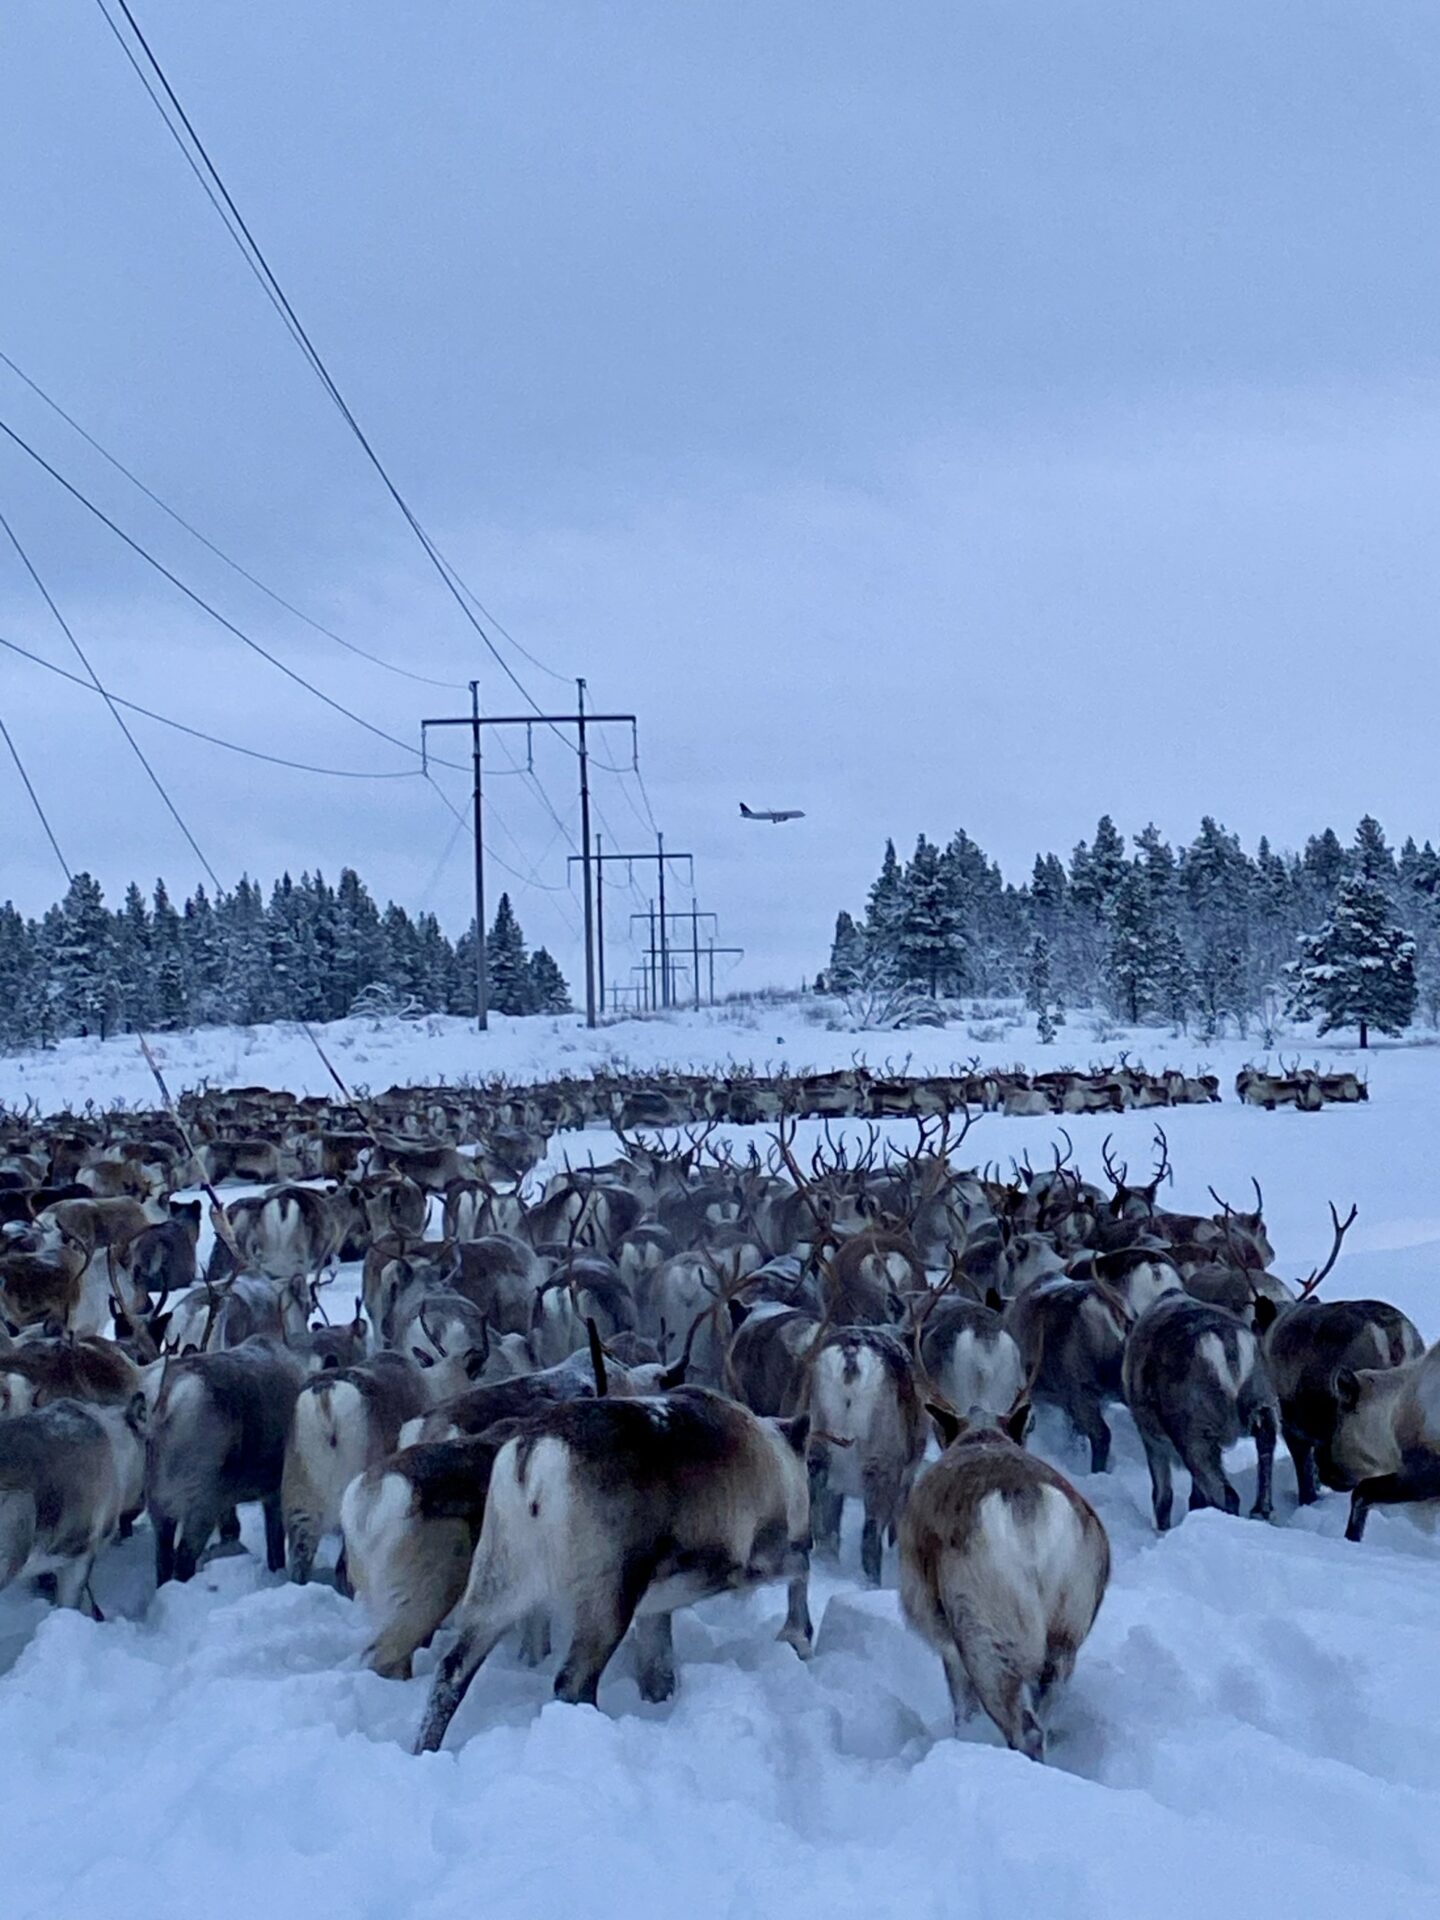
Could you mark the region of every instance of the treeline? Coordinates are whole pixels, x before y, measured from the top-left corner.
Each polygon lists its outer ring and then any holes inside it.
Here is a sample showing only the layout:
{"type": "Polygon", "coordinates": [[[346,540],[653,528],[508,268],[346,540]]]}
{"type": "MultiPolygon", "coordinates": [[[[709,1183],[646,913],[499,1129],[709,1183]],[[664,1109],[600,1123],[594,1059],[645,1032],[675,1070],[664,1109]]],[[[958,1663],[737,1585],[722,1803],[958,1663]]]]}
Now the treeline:
{"type": "MultiPolygon", "coordinates": [[[[333,887],[319,874],[280,878],[266,893],[248,877],[213,899],[201,886],[177,908],[161,880],[148,898],[133,882],[113,913],[93,876],[77,873],[64,898],[37,920],[27,919],[9,902],[0,907],[0,1046],[49,1044],[60,1037],[232,1023],[335,1019],[356,1010],[471,1013],[475,1002],[475,925],[453,945],[432,913],[412,917],[394,902],[380,909],[356,871],[346,867],[333,887]]],[[[570,1010],[564,975],[544,947],[530,953],[508,897],[502,895],[486,948],[490,1003],[495,1011],[519,1014],[570,1010]]]]}
{"type": "Polygon", "coordinates": [[[1433,1025],[1440,1016],[1440,857],[1428,840],[1392,851],[1378,822],[1366,816],[1348,848],[1331,828],[1309,839],[1301,853],[1281,853],[1263,837],[1253,854],[1209,816],[1190,845],[1174,847],[1151,825],[1127,841],[1108,814],[1070,856],[1038,855],[1027,883],[1013,885],[963,830],[942,847],[922,835],[907,863],[889,842],[862,916],[840,912],[824,985],[839,993],[1024,996],[1043,1038],[1051,1038],[1067,1004],[1099,1007],[1128,1024],[1161,1022],[1211,1038],[1227,1029],[1268,1039],[1286,1017],[1319,1017],[1323,1024],[1403,1030],[1419,1007],[1433,1025]]]}

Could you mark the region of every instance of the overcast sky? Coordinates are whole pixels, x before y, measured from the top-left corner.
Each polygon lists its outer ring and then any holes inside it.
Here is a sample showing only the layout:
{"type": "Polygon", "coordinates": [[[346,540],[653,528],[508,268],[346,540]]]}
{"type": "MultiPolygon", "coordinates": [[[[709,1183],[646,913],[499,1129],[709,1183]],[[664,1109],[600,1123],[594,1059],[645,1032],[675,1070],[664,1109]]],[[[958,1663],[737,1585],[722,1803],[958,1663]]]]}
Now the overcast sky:
{"type": "MultiPolygon", "coordinates": [[[[135,14],[358,418],[443,550],[519,641],[603,708],[638,711],[648,795],[754,985],[820,966],[837,906],[861,904],[884,840],[965,828],[1020,878],[1039,847],[1069,849],[1102,812],[1188,837],[1203,811],[1287,845],[1373,809],[1395,835],[1436,833],[1440,35],[1434,0],[939,3],[418,0],[131,0],[135,14]],[[740,800],[808,811],[781,829],[741,823],[740,800]]],[[[0,416],[249,635],[385,731],[415,742],[422,714],[460,711],[472,672],[492,713],[518,709],[232,247],[91,0],[9,0],[0,17],[0,171],[5,257],[0,349],[200,530],[310,616],[395,663],[457,685],[430,689],[369,666],[276,608],[163,518],[0,365],[0,416]]],[[[316,702],[160,581],[8,444],[0,445],[0,502],[103,679],[117,691],[235,741],[332,767],[407,773],[414,761],[316,702]]],[[[423,780],[354,781],[277,771],[137,721],[137,731],[221,878],[355,863],[380,891],[464,925],[471,868],[453,820],[423,780]]],[[[96,697],[0,652],[0,703],[73,867],[189,887],[198,866],[96,697]]],[[[568,839],[496,749],[491,841],[498,858],[563,890],[568,839]]],[[[10,764],[0,760],[0,894],[36,911],[62,882],[10,764]]],[[[0,550],[0,635],[74,668],[69,647],[10,550],[0,550]]],[[[540,891],[496,869],[528,929],[578,974],[578,895],[540,891]]],[[[649,845],[633,782],[598,772],[599,826],[611,844],[649,845]]],[[[577,819],[574,756],[537,736],[533,764],[571,836],[577,819]]],[[[539,701],[568,703],[574,691],[505,650],[539,701]]],[[[616,878],[610,899],[617,942],[633,903],[616,878]]]]}

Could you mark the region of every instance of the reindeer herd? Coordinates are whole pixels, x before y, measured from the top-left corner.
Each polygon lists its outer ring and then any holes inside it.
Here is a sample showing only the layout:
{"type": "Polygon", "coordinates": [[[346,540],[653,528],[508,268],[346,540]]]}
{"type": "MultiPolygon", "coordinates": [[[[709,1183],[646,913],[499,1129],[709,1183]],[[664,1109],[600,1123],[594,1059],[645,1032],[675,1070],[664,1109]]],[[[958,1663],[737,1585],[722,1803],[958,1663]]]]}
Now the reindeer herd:
{"type": "MultiPolygon", "coordinates": [[[[0,1122],[0,1588],[28,1577],[66,1606],[91,1606],[95,1557],[146,1517],[159,1581],[191,1579],[208,1552],[238,1549],[241,1506],[261,1505],[268,1569],[305,1583],[323,1562],[369,1614],[373,1670],[400,1679],[446,1621],[455,1634],[435,1672],[417,1746],[437,1748],[478,1667],[512,1629],[527,1661],[546,1659],[553,1630],[568,1634],[555,1694],[594,1703],[602,1673],[628,1633],[643,1697],[661,1701],[675,1686],[672,1613],[707,1596],[778,1582],[788,1589],[781,1639],[810,1653],[809,1558],[838,1555],[845,1502],[859,1508],[863,1575],[876,1584],[894,1547],[904,1615],[941,1657],[959,1722],[981,1707],[1016,1751],[1043,1758],[1045,1702],[1071,1672],[1110,1574],[1106,1530],[1079,1489],[1025,1446],[1035,1407],[1059,1408],[1104,1473],[1115,1406],[1128,1407],[1149,1463],[1156,1528],[1174,1524],[1174,1469],[1189,1477],[1189,1506],[1239,1512],[1224,1454],[1243,1438],[1257,1450],[1255,1516],[1271,1518],[1276,1442],[1285,1440],[1302,1504],[1328,1488],[1349,1491],[1352,1540],[1374,1505],[1440,1498],[1440,1358],[1394,1306],[1318,1297],[1356,1215],[1332,1209],[1329,1256],[1302,1281],[1277,1276],[1258,1184],[1252,1207],[1182,1215],[1163,1206],[1169,1146],[1140,1180],[1104,1146],[1101,1179],[1085,1179],[1068,1142],[1043,1169],[961,1165],[974,1107],[932,1110],[944,1083],[911,1081],[912,1147],[824,1141],[802,1157],[793,1113],[824,1091],[747,1082],[659,1086],[404,1090],[359,1107],[256,1091],[192,1096],[179,1112],[0,1122]],[[591,1122],[599,1111],[616,1130],[612,1157],[530,1181],[555,1127],[591,1122]],[[354,1316],[329,1323],[324,1285],[342,1261],[362,1263],[354,1316]],[[772,1125],[742,1157],[719,1136],[707,1103],[772,1125]],[[199,1181],[211,1185],[214,1245],[200,1270],[201,1202],[180,1197],[199,1181]],[[262,1186],[220,1205],[214,1187],[235,1180],[262,1186]]],[[[824,1079],[873,1108],[900,1097],[860,1071],[824,1079]]]]}

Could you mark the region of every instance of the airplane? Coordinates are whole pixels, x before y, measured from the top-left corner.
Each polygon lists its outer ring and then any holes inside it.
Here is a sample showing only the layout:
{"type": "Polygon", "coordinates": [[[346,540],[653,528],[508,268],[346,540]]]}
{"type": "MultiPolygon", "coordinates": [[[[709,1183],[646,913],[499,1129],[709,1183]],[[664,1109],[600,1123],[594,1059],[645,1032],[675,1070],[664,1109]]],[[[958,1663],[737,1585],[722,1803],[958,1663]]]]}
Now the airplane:
{"type": "Polygon", "coordinates": [[[741,816],[748,820],[765,821],[776,824],[805,817],[804,811],[796,809],[788,810],[765,810],[753,811],[742,801],[740,807],[741,816]]]}

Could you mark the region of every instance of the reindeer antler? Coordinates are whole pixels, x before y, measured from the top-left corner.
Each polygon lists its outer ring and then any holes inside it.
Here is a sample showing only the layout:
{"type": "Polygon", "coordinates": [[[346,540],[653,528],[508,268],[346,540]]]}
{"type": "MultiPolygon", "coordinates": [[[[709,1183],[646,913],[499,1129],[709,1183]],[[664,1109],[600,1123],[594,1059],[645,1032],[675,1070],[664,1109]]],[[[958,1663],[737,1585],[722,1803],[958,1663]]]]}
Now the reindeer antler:
{"type": "Polygon", "coordinates": [[[1314,1271],[1302,1285],[1298,1297],[1303,1300],[1310,1297],[1333,1269],[1337,1261],[1346,1235],[1358,1216],[1358,1204],[1352,1203],[1352,1207],[1342,1223],[1337,1208],[1332,1201],[1329,1205],[1333,1230],[1333,1242],[1329,1256],[1322,1267],[1314,1271]]]}

